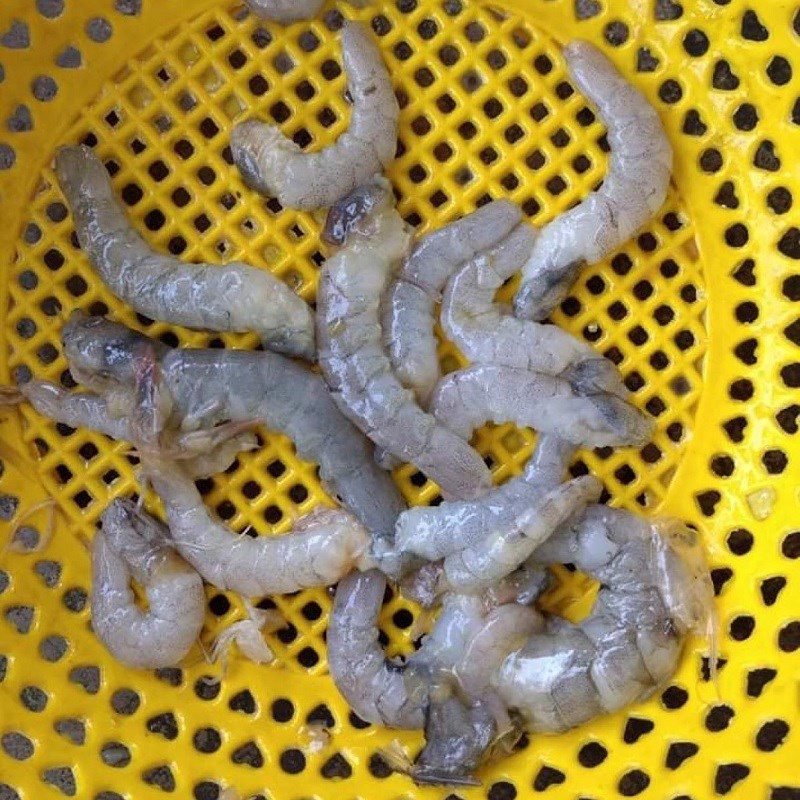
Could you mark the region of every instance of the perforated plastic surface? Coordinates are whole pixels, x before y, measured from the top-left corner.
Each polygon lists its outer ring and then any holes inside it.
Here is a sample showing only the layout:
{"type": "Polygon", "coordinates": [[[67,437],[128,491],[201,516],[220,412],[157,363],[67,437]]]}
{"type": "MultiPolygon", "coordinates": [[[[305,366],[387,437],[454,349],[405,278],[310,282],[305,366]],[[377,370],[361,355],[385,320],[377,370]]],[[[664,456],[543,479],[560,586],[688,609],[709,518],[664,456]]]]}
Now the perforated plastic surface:
{"type": "MultiPolygon", "coordinates": [[[[637,401],[658,419],[654,441],[638,451],[583,453],[581,461],[603,479],[614,504],[682,517],[702,528],[714,571],[722,630],[719,697],[707,680],[703,643],[691,643],[671,686],[650,701],[558,737],[535,737],[511,758],[481,770],[482,787],[455,791],[458,797],[659,798],[730,796],[795,800],[800,797],[798,685],[800,638],[797,424],[800,377],[800,234],[790,212],[800,181],[792,161],[800,139],[800,107],[793,71],[800,25],[794,2],[757,3],[689,1],[510,0],[504,15],[463,0],[405,0],[364,10],[329,6],[320,19],[281,29],[209,0],[170,3],[132,0],[9,0],[0,10],[0,166],[3,380],[36,375],[72,385],[59,346],[59,326],[74,307],[111,314],[173,344],[255,346],[255,336],[212,337],[138,319],[98,284],[74,242],[70,219],[49,167],[57,143],[95,142],[134,221],[153,245],[191,260],[244,260],[276,271],[310,301],[323,252],[317,239],[320,217],[283,210],[246,189],[229,161],[228,132],[233,121],[252,113],[275,120],[303,146],[327,143],[348,125],[336,33],[342,13],[370,21],[401,99],[400,154],[390,170],[405,217],[423,233],[495,196],[520,202],[535,224],[549,220],[591,189],[604,175],[603,128],[569,84],[556,42],[578,36],[596,41],[656,105],[676,150],[675,189],[655,220],[611,260],[586,270],[556,320],[618,363],[637,401]]],[[[0,798],[155,798],[165,793],[211,800],[232,786],[244,797],[446,797],[447,789],[420,789],[388,771],[375,752],[396,737],[413,753],[421,736],[377,729],[352,717],[326,674],[323,636],[330,599],[323,590],[273,600],[288,623],[269,640],[279,657],[275,667],[256,667],[235,656],[224,673],[194,649],[180,670],[137,673],[114,663],[91,633],[88,612],[89,564],[84,545],[109,498],[135,490],[134,472],[124,444],[54,425],[26,410],[4,414],[0,459],[0,798]],[[56,533],[41,551],[23,552],[36,533],[25,528],[9,548],[10,522],[48,495],[57,499],[56,533]],[[328,739],[309,732],[321,722],[332,731],[328,739]]],[[[203,487],[207,503],[235,528],[276,535],[325,498],[311,464],[297,460],[289,441],[264,431],[264,447],[203,487]]],[[[532,435],[506,426],[480,431],[476,443],[492,458],[497,481],[519,472],[531,450],[532,435]]],[[[380,617],[391,653],[408,652],[429,621],[404,599],[393,597],[380,617]]],[[[243,613],[238,599],[211,592],[203,642],[243,613]]],[[[563,585],[549,597],[549,607],[570,615],[590,587],[562,570],[563,585]]],[[[437,488],[403,467],[396,478],[412,502],[431,501],[437,488]]],[[[442,344],[442,362],[448,370],[460,361],[452,346],[442,344]]],[[[44,534],[47,515],[41,511],[26,522],[44,534]]]]}

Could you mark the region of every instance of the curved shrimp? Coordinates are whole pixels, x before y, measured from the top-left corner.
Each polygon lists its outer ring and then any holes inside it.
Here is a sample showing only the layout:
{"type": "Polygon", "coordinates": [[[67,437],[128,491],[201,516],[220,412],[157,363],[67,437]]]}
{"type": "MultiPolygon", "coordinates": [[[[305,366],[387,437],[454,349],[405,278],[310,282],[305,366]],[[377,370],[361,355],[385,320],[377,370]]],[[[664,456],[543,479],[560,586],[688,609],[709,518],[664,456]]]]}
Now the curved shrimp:
{"type": "Polygon", "coordinates": [[[72,211],[78,241],[101,279],[113,293],[140,313],[150,318],[194,328],[218,331],[256,331],[266,347],[310,359],[314,358],[313,320],[309,306],[286,285],[268,271],[239,263],[225,265],[189,264],[154,251],[132,226],[116,200],[104,165],[88,147],[64,147],[57,153],[55,167],[59,182],[72,211]]]}
{"type": "Polygon", "coordinates": [[[521,712],[534,732],[560,732],[583,723],[601,713],[614,711],[648,697],[674,673],[684,637],[691,631],[705,633],[713,618],[713,589],[697,533],[676,522],[644,520],[624,511],[598,506],[589,508],[537,550],[534,558],[542,564],[569,562],[600,580],[601,587],[592,613],[577,626],[559,618],[550,619],[544,632],[534,634],[522,648],[507,657],[491,681],[509,708],[521,712]]]}
{"type": "Polygon", "coordinates": [[[316,16],[323,4],[324,0],[246,0],[246,4],[252,13],[261,18],[269,19],[284,25],[297,21],[312,18],[316,16]]]}
{"type": "Polygon", "coordinates": [[[425,728],[426,744],[413,766],[398,758],[394,767],[408,773],[418,783],[475,784],[471,774],[496,735],[497,721],[490,704],[480,698],[468,699],[458,696],[453,683],[453,671],[463,660],[463,652],[469,641],[481,632],[483,606],[478,598],[449,597],[432,633],[426,637],[420,650],[403,664],[388,660],[380,646],[377,619],[386,585],[384,577],[376,571],[352,574],[338,584],[327,635],[329,668],[338,689],[359,716],[370,722],[400,728],[425,728]]]}
{"type": "Polygon", "coordinates": [[[395,155],[399,109],[388,74],[378,49],[365,26],[358,22],[346,21],[341,32],[342,59],[348,80],[348,90],[353,102],[349,129],[334,143],[315,153],[305,153],[276,127],[256,120],[243,121],[232,130],[231,139],[233,158],[246,182],[261,193],[275,196],[283,206],[301,209],[313,209],[331,205],[382,171],[395,155]]]}
{"type": "MultiPolygon", "coordinates": [[[[522,214],[518,207],[507,200],[496,200],[422,238],[416,245],[403,263],[396,279],[391,284],[382,302],[382,323],[383,341],[394,371],[401,383],[415,393],[420,404],[425,407],[441,374],[437,353],[437,342],[434,333],[434,311],[448,278],[464,262],[502,241],[521,222],[522,214]]],[[[525,230],[534,230],[526,225],[525,230]]]]}
{"type": "MultiPolygon", "coordinates": [[[[170,349],[158,344],[160,380],[172,402],[171,427],[187,432],[209,428],[223,422],[238,423],[257,421],[292,438],[300,457],[320,463],[320,476],[334,494],[367,527],[373,539],[373,554],[387,571],[396,572],[399,567],[381,559],[384,552],[392,549],[395,519],[406,506],[390,476],[374,463],[372,444],[339,412],[322,379],[301,365],[274,353],[231,350],[170,349]]],[[[98,317],[91,318],[75,313],[61,332],[67,359],[76,378],[102,394],[128,392],[135,382],[135,363],[147,338],[123,326],[98,317]]]]}
{"type": "Polygon", "coordinates": [[[611,150],[609,170],[601,187],[577,206],[556,218],[543,229],[522,272],[522,285],[515,298],[515,312],[518,317],[539,320],[546,318],[567,291],[580,267],[585,263],[596,263],[625,242],[660,208],[665,199],[672,166],[672,149],[656,112],[641,92],[626,81],[600,51],[586,41],[572,41],[563,51],[571,74],[578,87],[598,108],[607,126],[611,150]]]}
{"type": "Polygon", "coordinates": [[[464,497],[478,494],[490,485],[490,472],[477,452],[419,407],[410,391],[404,388],[395,376],[382,346],[379,313],[380,300],[393,271],[407,252],[410,236],[402,219],[395,209],[390,191],[377,183],[356,191],[357,203],[346,197],[340,205],[355,207],[355,215],[349,222],[346,244],[324,264],[319,286],[317,305],[317,330],[320,368],[340,410],[386,452],[403,460],[412,462],[438,484],[446,496],[464,497]],[[374,197],[370,203],[365,203],[365,195],[374,197]]]}
{"type": "MultiPolygon", "coordinates": [[[[74,428],[84,428],[97,431],[115,439],[136,443],[137,434],[129,416],[113,416],[107,399],[97,394],[70,392],[55,384],[43,381],[33,380],[20,387],[19,392],[41,415],[74,428]]],[[[240,452],[257,449],[258,442],[253,432],[236,430],[231,434],[231,426],[221,425],[210,429],[188,433],[176,432],[169,442],[164,444],[162,451],[181,462],[181,466],[194,478],[203,478],[227,470],[240,452]]]]}
{"type": "Polygon", "coordinates": [[[148,668],[174,666],[185,656],[196,640],[202,627],[205,610],[205,594],[200,576],[166,544],[168,533],[163,525],[137,509],[133,502],[117,499],[103,512],[101,529],[96,532],[92,544],[92,582],[91,605],[93,630],[115,658],[131,667],[148,668]],[[130,584],[132,578],[145,589],[149,608],[145,612],[138,608],[130,584]]]}
{"type": "Polygon", "coordinates": [[[520,319],[503,312],[494,299],[498,290],[522,265],[536,238],[533,228],[523,223],[518,226],[498,245],[470,260],[448,281],[442,302],[441,323],[446,334],[471,362],[524,369],[566,378],[580,394],[612,393],[625,399],[628,393],[614,365],[587,345],[558,327],[520,319]]]}
{"type": "Polygon", "coordinates": [[[582,394],[565,379],[508,367],[479,364],[446,375],[438,384],[431,401],[432,412],[436,419],[464,438],[470,438],[474,430],[486,422],[512,422],[521,426],[529,426],[541,432],[552,433],[579,445],[595,447],[640,444],[645,443],[652,431],[652,422],[642,413],[617,396],[608,393],[582,394]]]}
{"type": "Polygon", "coordinates": [[[496,534],[524,530],[527,538],[540,542],[597,492],[597,485],[593,478],[585,476],[563,483],[551,483],[522,476],[494,489],[476,500],[458,501],[446,501],[434,507],[414,507],[402,513],[397,520],[395,542],[398,550],[411,552],[430,560],[437,560],[469,547],[485,544],[496,534]]]}
{"type": "Polygon", "coordinates": [[[293,592],[302,589],[333,584],[356,567],[369,564],[367,534],[363,527],[348,513],[340,509],[321,509],[301,518],[290,532],[279,536],[263,536],[252,538],[244,534],[238,535],[212,518],[192,480],[174,463],[143,456],[142,462],[149,480],[162,500],[169,526],[170,542],[207,582],[221,589],[229,589],[249,597],[293,592]]]}

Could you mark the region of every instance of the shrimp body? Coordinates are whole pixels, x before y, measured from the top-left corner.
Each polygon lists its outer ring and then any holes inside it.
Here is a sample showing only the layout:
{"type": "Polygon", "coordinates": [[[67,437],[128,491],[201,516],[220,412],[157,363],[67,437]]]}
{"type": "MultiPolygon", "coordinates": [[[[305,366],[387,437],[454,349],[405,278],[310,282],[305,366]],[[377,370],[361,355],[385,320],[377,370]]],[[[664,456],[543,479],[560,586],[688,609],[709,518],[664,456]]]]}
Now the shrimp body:
{"type": "MultiPolygon", "coordinates": [[[[301,457],[319,463],[321,478],[370,531],[375,556],[392,547],[394,522],[405,505],[390,476],[375,464],[372,445],[339,411],[321,378],[302,366],[275,353],[232,350],[169,349],[162,346],[159,352],[160,379],[173,402],[171,426],[185,431],[200,430],[225,422],[258,421],[292,439],[301,457]]],[[[136,353],[144,337],[118,324],[99,318],[89,318],[75,314],[63,330],[64,347],[71,368],[80,380],[100,392],[119,391],[133,385],[136,353]]],[[[387,571],[396,568],[383,563],[387,571]]]]}
{"type": "Polygon", "coordinates": [[[554,732],[567,730],[596,716],[645,699],[672,675],[679,657],[683,639],[689,631],[705,632],[713,615],[713,590],[697,534],[677,523],[647,521],[624,511],[593,505],[536,550],[535,559],[544,564],[570,562],[602,582],[593,612],[577,626],[557,617],[549,620],[545,630],[534,634],[521,649],[510,654],[493,677],[493,684],[509,708],[522,712],[533,731],[554,732]]]}
{"type": "Polygon", "coordinates": [[[115,199],[108,175],[101,161],[85,146],[61,148],[56,157],[56,173],[73,214],[78,240],[101,279],[113,293],[140,313],[154,319],[194,328],[218,331],[256,331],[266,346],[293,355],[314,359],[313,319],[308,305],[270,272],[238,263],[219,266],[208,264],[189,264],[154,251],[132,226],[115,199]]]}
{"type": "Polygon", "coordinates": [[[326,381],[340,410],[383,450],[403,460],[412,462],[438,484],[447,496],[467,497],[477,494],[490,484],[489,471],[475,450],[419,407],[412,392],[403,387],[395,376],[382,346],[379,313],[380,300],[393,270],[406,253],[410,237],[386,190],[374,184],[371,190],[381,196],[381,201],[370,204],[368,213],[350,227],[345,245],[325,263],[318,292],[317,330],[319,345],[319,362],[326,381]]]}
{"type": "Polygon", "coordinates": [[[170,530],[170,542],[207,582],[221,589],[229,589],[248,597],[286,593],[334,583],[355,568],[365,563],[368,540],[366,531],[351,515],[340,509],[319,510],[301,519],[290,532],[279,536],[263,536],[252,538],[244,534],[238,535],[212,518],[193,482],[175,463],[148,459],[143,461],[148,476],[163,502],[170,530]]]}
{"type": "Polygon", "coordinates": [[[185,656],[199,635],[204,620],[205,596],[201,577],[166,544],[168,533],[163,525],[137,509],[132,502],[116,499],[102,514],[102,529],[97,531],[92,543],[92,628],[114,657],[131,667],[150,668],[174,666],[185,656]],[[145,612],[138,608],[130,584],[132,578],[146,590],[148,608],[145,612]]]}
{"type": "Polygon", "coordinates": [[[625,399],[628,394],[617,371],[611,362],[601,357],[590,347],[556,326],[518,319],[502,311],[494,299],[498,289],[521,267],[536,238],[534,229],[523,223],[518,226],[498,245],[468,261],[448,282],[442,302],[441,323],[446,334],[471,362],[528,370],[566,378],[581,395],[608,391],[625,399]]]}
{"type": "Polygon", "coordinates": [[[247,5],[251,12],[259,17],[272,20],[281,24],[288,24],[300,20],[309,19],[316,16],[323,4],[324,0],[246,0],[247,5]]]}
{"type": "Polygon", "coordinates": [[[435,305],[439,300],[448,278],[466,261],[500,242],[520,222],[522,215],[518,207],[506,200],[497,200],[482,207],[462,218],[427,235],[413,248],[387,292],[382,306],[382,328],[384,344],[396,376],[405,387],[413,390],[424,408],[440,375],[436,338],[433,330],[435,305]]]}
{"type": "Polygon", "coordinates": [[[576,444],[593,447],[640,444],[646,441],[652,430],[652,425],[648,418],[618,397],[608,393],[581,395],[567,379],[507,367],[479,364],[449,374],[440,381],[432,398],[431,407],[434,417],[467,440],[476,428],[488,421],[499,423],[513,422],[521,426],[529,426],[541,432],[553,433],[576,444]]]}
{"type": "Polygon", "coordinates": [[[598,108],[607,126],[611,150],[609,170],[601,187],[577,206],[556,218],[543,229],[523,269],[522,285],[515,299],[515,312],[518,317],[539,320],[546,318],[566,292],[582,264],[599,261],[625,242],[659,209],[665,200],[672,164],[672,150],[656,112],[643,95],[623,78],[601,52],[588,42],[572,41],[563,51],[571,74],[578,87],[598,108]]]}
{"type": "Polygon", "coordinates": [[[248,120],[237,125],[230,134],[233,158],[246,182],[260,192],[275,196],[283,206],[301,209],[313,209],[331,205],[383,170],[395,155],[399,109],[390,80],[379,51],[365,26],[357,22],[346,21],[341,32],[342,58],[348,81],[348,90],[353,102],[349,129],[334,143],[315,153],[305,153],[276,127],[256,120],[248,120]]]}

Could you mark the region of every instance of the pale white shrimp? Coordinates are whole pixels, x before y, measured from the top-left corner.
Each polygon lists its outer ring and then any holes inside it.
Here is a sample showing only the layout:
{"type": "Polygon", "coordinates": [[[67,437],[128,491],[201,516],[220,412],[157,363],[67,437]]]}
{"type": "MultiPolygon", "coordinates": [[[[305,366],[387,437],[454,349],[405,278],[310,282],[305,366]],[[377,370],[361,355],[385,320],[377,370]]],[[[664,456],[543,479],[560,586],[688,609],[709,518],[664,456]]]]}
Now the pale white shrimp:
{"type": "Polygon", "coordinates": [[[207,582],[221,589],[230,589],[248,597],[288,593],[307,588],[330,585],[357,567],[369,565],[367,533],[358,521],[343,509],[320,509],[300,519],[291,531],[283,535],[251,537],[245,534],[236,534],[224,525],[212,518],[192,480],[175,463],[142,457],[147,476],[162,500],[170,530],[170,542],[207,582]]]}
{"type": "MultiPolygon", "coordinates": [[[[74,314],[62,331],[63,345],[74,377],[99,392],[131,395],[139,355],[148,345],[156,349],[160,368],[160,381],[172,404],[171,428],[186,431],[210,429],[221,423],[241,423],[258,421],[292,439],[300,456],[320,464],[320,475],[331,491],[368,529],[373,541],[373,554],[379,559],[392,548],[395,519],[406,506],[391,478],[373,462],[373,448],[360,431],[341,414],[321,378],[299,364],[277,354],[265,351],[169,349],[123,326],[101,318],[74,314]]],[[[399,567],[381,559],[382,568],[395,573],[399,567]]]]}
{"type": "Polygon", "coordinates": [[[672,676],[679,658],[683,639],[690,632],[706,633],[714,618],[713,589],[698,534],[677,522],[644,520],[627,512],[596,505],[586,510],[536,551],[535,558],[543,564],[570,562],[602,582],[592,613],[577,626],[559,618],[550,619],[544,632],[534,634],[522,648],[507,657],[491,681],[509,708],[521,712],[533,732],[560,732],[583,723],[601,713],[611,712],[645,699],[672,676]]]}
{"type": "Polygon", "coordinates": [[[386,585],[384,577],[377,571],[351,574],[339,583],[327,633],[329,669],[339,690],[357,714],[366,721],[398,728],[425,728],[426,745],[413,766],[403,755],[391,760],[395,768],[407,773],[418,783],[475,784],[472,773],[496,735],[497,720],[492,705],[481,698],[463,698],[455,691],[453,669],[463,660],[463,651],[472,637],[479,634],[482,624],[482,603],[475,598],[449,598],[432,633],[424,640],[421,650],[404,664],[388,660],[380,646],[377,619],[386,585]]]}
{"type": "Polygon", "coordinates": [[[522,265],[536,238],[533,227],[522,223],[496,246],[468,261],[448,282],[443,298],[440,319],[445,333],[471,362],[525,369],[565,378],[579,394],[611,393],[626,399],[628,393],[615,366],[588,346],[557,326],[519,319],[503,311],[495,301],[496,292],[522,265]]]}
{"type": "Polygon", "coordinates": [[[235,262],[227,265],[191,264],[153,250],[131,224],[115,199],[105,166],[87,146],[61,148],[56,157],[55,167],[59,182],[72,211],[78,241],[103,282],[121,299],[140,313],[150,318],[194,328],[218,331],[256,331],[266,347],[310,359],[314,357],[313,319],[309,305],[269,271],[235,262]]]}
{"type": "Polygon", "coordinates": [[[261,18],[272,20],[285,25],[300,20],[309,19],[316,16],[323,4],[324,0],[246,0],[246,4],[252,13],[261,18]]]}
{"type": "Polygon", "coordinates": [[[669,183],[673,156],[671,147],[657,113],[641,92],[626,81],[603,54],[587,41],[572,41],[563,51],[570,72],[579,89],[597,106],[608,128],[608,138],[611,149],[609,169],[602,186],[569,211],[559,216],[543,229],[522,272],[522,285],[515,298],[515,312],[518,317],[540,320],[546,318],[569,288],[578,270],[585,263],[595,263],[608,255],[632,236],[663,204],[669,183]]]}
{"type": "Polygon", "coordinates": [[[504,239],[520,222],[522,215],[518,207],[507,200],[497,200],[486,205],[458,220],[425,236],[414,247],[387,291],[382,304],[383,341],[394,371],[401,383],[415,393],[421,405],[426,408],[431,393],[441,375],[434,332],[434,311],[448,278],[465,262],[504,239]]]}
{"type": "Polygon", "coordinates": [[[436,506],[416,506],[405,511],[398,517],[395,529],[395,546],[401,551],[407,551],[434,561],[473,545],[489,540],[493,532],[517,530],[527,524],[530,536],[538,538],[553,530],[556,525],[575,510],[573,504],[585,493],[585,481],[561,483],[575,449],[573,445],[555,436],[541,435],[523,475],[512,479],[476,499],[445,501],[436,506]]]}
{"type": "Polygon", "coordinates": [[[246,182],[261,193],[275,196],[284,207],[308,209],[330,206],[381,171],[395,156],[399,110],[390,79],[379,50],[366,27],[356,21],[346,21],[341,32],[342,59],[348,81],[348,90],[353,102],[349,129],[334,143],[315,153],[305,153],[276,127],[257,120],[249,120],[236,125],[231,134],[231,147],[234,160],[246,182]]]}
{"type": "Polygon", "coordinates": [[[163,525],[137,509],[132,502],[116,499],[102,514],[102,528],[96,532],[92,544],[92,590],[91,597],[92,629],[116,659],[129,666],[147,668],[174,666],[184,657],[197,639],[203,623],[205,608],[205,597],[201,576],[167,545],[168,534],[163,525]],[[148,605],[146,612],[138,607],[130,584],[133,579],[145,589],[148,605]]]}
{"type": "Polygon", "coordinates": [[[325,263],[320,280],[317,303],[317,331],[320,367],[340,409],[383,450],[405,461],[410,461],[437,483],[445,496],[466,497],[476,495],[490,486],[490,474],[479,453],[420,408],[412,392],[404,388],[395,376],[382,345],[379,317],[380,300],[393,271],[406,254],[410,238],[408,230],[396,210],[389,190],[376,183],[357,190],[356,199],[346,198],[332,210],[334,216],[341,216],[341,207],[353,207],[354,215],[344,214],[345,245],[325,263]]]}
{"type": "MultiPolygon", "coordinates": [[[[43,416],[74,428],[84,428],[97,431],[115,439],[136,443],[137,435],[128,416],[113,416],[106,398],[93,393],[70,392],[59,386],[45,381],[33,380],[19,387],[20,394],[43,416]]],[[[203,478],[227,470],[240,452],[255,450],[259,446],[255,434],[236,425],[229,424],[187,433],[171,432],[168,441],[163,442],[162,453],[180,461],[183,469],[194,478],[203,478]]]]}
{"type": "Polygon", "coordinates": [[[470,438],[474,430],[489,420],[496,423],[511,422],[521,426],[529,426],[541,432],[553,433],[578,445],[594,447],[643,444],[652,432],[652,420],[619,397],[608,393],[580,395],[566,379],[508,367],[479,364],[446,375],[438,384],[431,401],[431,410],[436,419],[464,438],[470,438]]]}

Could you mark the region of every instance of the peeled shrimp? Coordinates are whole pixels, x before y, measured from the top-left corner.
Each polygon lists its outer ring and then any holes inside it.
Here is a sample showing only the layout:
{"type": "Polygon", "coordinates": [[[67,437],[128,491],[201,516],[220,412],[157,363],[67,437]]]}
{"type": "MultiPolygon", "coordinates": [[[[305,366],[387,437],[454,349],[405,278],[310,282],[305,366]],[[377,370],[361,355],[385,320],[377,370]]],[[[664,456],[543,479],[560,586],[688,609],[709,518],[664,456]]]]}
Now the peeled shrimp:
{"type": "Polygon", "coordinates": [[[625,511],[594,505],[536,550],[535,559],[544,564],[570,562],[602,582],[592,613],[577,626],[559,618],[550,619],[544,632],[534,634],[523,648],[507,656],[492,682],[508,707],[522,713],[533,732],[557,732],[567,730],[605,712],[611,712],[648,697],[674,673],[685,635],[691,631],[706,633],[713,620],[713,589],[697,533],[676,522],[643,520],[625,511]]]}
{"type": "Polygon", "coordinates": [[[546,318],[567,291],[580,267],[585,263],[595,263],[628,240],[664,203],[672,165],[672,150],[657,114],[641,92],[628,83],[593,45],[583,41],[572,41],[563,51],[571,74],[578,87],[598,108],[607,126],[611,150],[609,170],[601,187],[577,206],[556,218],[543,229],[523,270],[521,287],[515,298],[515,312],[518,317],[539,320],[546,318]]]}
{"type": "MultiPolygon", "coordinates": [[[[94,430],[115,439],[135,442],[137,437],[129,416],[113,416],[106,399],[98,394],[70,392],[55,384],[43,381],[33,380],[20,387],[20,393],[43,416],[74,428],[84,428],[94,430]]],[[[240,452],[257,449],[258,443],[253,432],[245,431],[228,436],[228,425],[210,429],[187,433],[176,433],[172,441],[164,445],[164,451],[181,461],[182,468],[194,478],[203,478],[226,470],[240,452]]]]}
{"type": "MultiPolygon", "coordinates": [[[[224,422],[251,422],[255,420],[292,438],[300,457],[319,463],[321,478],[348,509],[365,525],[373,539],[373,553],[377,559],[392,546],[395,519],[406,506],[391,478],[374,463],[372,446],[350,422],[339,412],[321,378],[300,365],[274,353],[233,350],[170,349],[157,344],[161,381],[172,402],[171,427],[187,432],[199,431],[224,422]]],[[[116,323],[75,313],[62,332],[64,347],[72,372],[79,381],[104,394],[129,393],[135,381],[135,365],[144,337],[116,323]]],[[[380,562],[387,571],[396,571],[396,565],[380,562]]]]}
{"type": "Polygon", "coordinates": [[[250,537],[245,534],[238,535],[212,518],[192,480],[174,463],[148,458],[143,460],[147,476],[163,502],[170,530],[170,542],[207,582],[221,589],[229,589],[249,597],[270,594],[281,594],[334,583],[355,568],[369,562],[367,554],[368,538],[365,530],[351,515],[340,509],[327,509],[316,511],[299,520],[290,532],[279,536],[250,537]]]}
{"type": "Polygon", "coordinates": [[[221,331],[256,331],[265,346],[293,355],[314,359],[313,321],[309,306],[285,284],[268,271],[236,262],[222,266],[184,263],[178,259],[155,252],[131,225],[114,197],[108,175],[102,163],[87,146],[61,148],[56,157],[56,172],[62,189],[72,210],[78,240],[101,279],[117,296],[140,313],[151,318],[193,328],[221,331]]]}
{"type": "Polygon", "coordinates": [[[476,258],[478,254],[502,241],[520,222],[522,215],[518,207],[506,200],[497,200],[448,225],[425,236],[413,249],[386,293],[382,310],[383,341],[394,371],[401,383],[415,393],[424,408],[440,375],[436,338],[433,329],[435,304],[439,301],[447,279],[466,261],[476,258]]]}
{"type": "Polygon", "coordinates": [[[259,17],[272,20],[282,24],[288,24],[300,20],[312,18],[316,16],[323,4],[324,0],[246,0],[247,5],[252,13],[259,17]]]}
{"type": "Polygon", "coordinates": [[[467,440],[476,428],[488,421],[499,423],[513,422],[521,426],[529,426],[541,432],[553,433],[579,445],[594,447],[641,444],[646,441],[652,430],[652,423],[644,414],[611,393],[582,394],[565,379],[507,367],[479,364],[449,374],[440,381],[431,400],[432,414],[442,423],[467,440]]]}
{"type": "Polygon", "coordinates": [[[201,577],[167,545],[168,533],[162,524],[137,509],[132,502],[117,499],[102,513],[102,529],[97,531],[92,543],[92,628],[114,657],[131,667],[150,668],[174,666],[184,657],[198,637],[204,620],[205,596],[201,577]],[[132,578],[145,589],[148,603],[146,612],[138,609],[130,583],[132,578]]]}
{"type": "Polygon", "coordinates": [[[494,298],[501,286],[521,267],[536,238],[533,228],[523,222],[495,247],[471,259],[448,281],[442,302],[441,323],[446,334],[471,362],[525,369],[566,378],[579,394],[611,393],[626,398],[628,393],[614,365],[600,356],[590,347],[556,326],[518,319],[502,311],[494,298]]]}
{"type": "Polygon", "coordinates": [[[276,127],[256,120],[243,121],[232,130],[231,139],[233,158],[246,182],[261,193],[275,196],[283,206],[301,209],[313,209],[331,205],[383,170],[395,155],[399,109],[387,71],[378,49],[366,27],[358,22],[346,21],[341,32],[342,59],[348,80],[348,90],[353,102],[349,129],[334,143],[315,153],[305,153],[276,127]]]}
{"type": "Polygon", "coordinates": [[[396,211],[389,190],[377,184],[357,190],[357,203],[346,197],[340,205],[354,205],[355,215],[349,222],[346,244],[324,264],[318,292],[317,327],[320,366],[338,407],[383,450],[403,460],[411,462],[439,484],[444,495],[459,497],[474,496],[490,485],[490,474],[478,453],[418,406],[412,393],[397,380],[382,346],[379,313],[380,300],[393,271],[406,254],[410,236],[402,219],[396,211]],[[373,196],[372,202],[365,204],[365,195],[373,196]]]}
{"type": "Polygon", "coordinates": [[[446,501],[434,507],[426,506],[415,507],[401,513],[396,526],[396,545],[400,550],[412,552],[429,560],[437,560],[463,549],[489,541],[494,533],[525,530],[528,538],[541,541],[591,496],[595,494],[597,488],[595,480],[586,476],[566,482],[550,485],[542,481],[531,481],[526,478],[515,479],[492,490],[476,500],[458,501],[446,501]]]}

